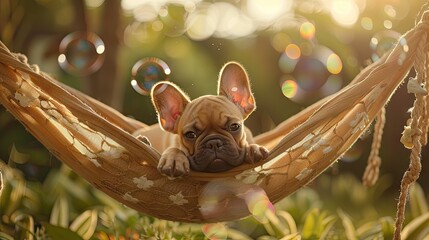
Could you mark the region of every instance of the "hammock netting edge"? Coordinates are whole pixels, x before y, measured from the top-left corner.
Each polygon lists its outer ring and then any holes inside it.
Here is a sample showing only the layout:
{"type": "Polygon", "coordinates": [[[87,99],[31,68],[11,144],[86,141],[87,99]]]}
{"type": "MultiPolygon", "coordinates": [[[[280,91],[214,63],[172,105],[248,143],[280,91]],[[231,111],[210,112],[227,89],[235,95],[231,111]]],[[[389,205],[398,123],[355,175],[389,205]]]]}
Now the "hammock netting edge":
{"type": "Polygon", "coordinates": [[[17,119],[52,153],[90,183],[121,203],[146,214],[168,220],[187,222],[214,222],[234,220],[249,215],[249,209],[246,204],[245,192],[263,190],[271,202],[277,202],[310,182],[340,158],[367,129],[415,64],[417,51],[426,51],[426,34],[428,27],[428,13],[425,11],[420,22],[411,30],[402,36],[397,45],[381,59],[365,68],[351,83],[335,94],[323,99],[281,123],[274,129],[256,137],[256,142],[270,149],[269,157],[266,161],[252,165],[244,164],[231,170],[220,173],[208,173],[192,172],[188,177],[173,179],[161,175],[156,168],[160,153],[130,134],[137,129],[147,127],[144,123],[128,118],[110,107],[74,89],[64,85],[27,63],[22,55],[11,53],[4,44],[0,42],[0,103],[17,119]]]}

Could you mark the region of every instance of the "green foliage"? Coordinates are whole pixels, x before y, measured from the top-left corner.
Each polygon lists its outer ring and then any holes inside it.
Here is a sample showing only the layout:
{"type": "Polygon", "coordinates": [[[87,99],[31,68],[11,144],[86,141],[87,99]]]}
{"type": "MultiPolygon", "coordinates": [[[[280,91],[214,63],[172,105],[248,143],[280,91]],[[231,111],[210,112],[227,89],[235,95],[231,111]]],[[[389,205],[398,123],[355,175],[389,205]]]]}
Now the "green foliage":
{"type": "MultiPolygon", "coordinates": [[[[374,215],[371,203],[379,201],[380,193],[373,190],[364,189],[358,180],[348,175],[333,178],[323,175],[315,185],[319,189],[304,188],[275,205],[276,212],[267,211],[263,216],[252,216],[234,222],[205,224],[189,224],[156,219],[139,213],[120,204],[103,193],[95,189],[65,166],[52,169],[42,183],[26,179],[20,170],[13,168],[13,155],[8,165],[0,161],[0,169],[3,185],[0,198],[0,239],[63,239],[67,240],[88,239],[235,239],[255,239],[260,240],[287,239],[392,239],[394,223],[393,217],[395,210],[393,205],[388,212],[389,216],[374,215]],[[371,212],[371,214],[357,214],[356,207],[362,212],[371,212]],[[360,196],[355,195],[356,191],[360,193],[360,196]]],[[[429,234],[429,208],[422,188],[416,183],[410,190],[410,211],[403,233],[404,239],[421,239],[429,234]]],[[[390,181],[382,179],[375,189],[382,192],[390,181]]]]}

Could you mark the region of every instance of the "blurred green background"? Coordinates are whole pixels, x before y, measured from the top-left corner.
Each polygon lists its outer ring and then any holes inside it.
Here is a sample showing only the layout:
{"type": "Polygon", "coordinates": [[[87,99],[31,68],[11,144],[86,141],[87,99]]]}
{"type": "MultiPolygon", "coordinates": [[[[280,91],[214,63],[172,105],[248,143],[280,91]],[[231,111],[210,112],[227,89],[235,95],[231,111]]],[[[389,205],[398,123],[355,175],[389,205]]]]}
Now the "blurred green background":
{"type": "MultiPolygon", "coordinates": [[[[41,69],[60,81],[76,88],[134,118],[148,124],[156,123],[156,116],[149,97],[136,92],[129,83],[134,79],[141,83],[145,81],[139,74],[132,75],[132,67],[142,59],[157,58],[165,62],[171,71],[168,79],[177,84],[192,98],[205,94],[215,94],[218,72],[227,61],[238,61],[245,67],[250,77],[258,108],[245,123],[257,134],[266,131],[318,100],[335,92],[350,82],[363,67],[376,60],[392,46],[400,36],[415,25],[415,19],[425,0],[406,1],[394,0],[371,1],[367,0],[245,0],[216,1],[184,0],[1,0],[0,4],[0,39],[11,51],[27,54],[30,63],[38,64],[41,69]],[[75,46],[82,40],[86,41],[89,51],[75,46]],[[75,32],[84,32],[98,35],[103,43],[90,34],[80,35],[75,32]]],[[[4,108],[0,106],[0,160],[21,170],[27,180],[44,182],[53,169],[59,169],[61,164],[26,131],[4,108]]],[[[409,152],[399,142],[401,132],[409,115],[407,111],[412,105],[413,97],[402,87],[393,96],[387,108],[387,120],[380,154],[383,160],[381,171],[385,192],[393,208],[402,175],[408,166],[409,152]]],[[[369,130],[340,161],[327,171],[324,182],[318,179],[312,186],[316,190],[333,176],[344,175],[360,178],[364,170],[372,138],[369,130]]],[[[419,182],[425,190],[429,188],[429,171],[424,166],[419,182]]],[[[327,198],[336,205],[341,205],[340,199],[327,198]]],[[[423,151],[423,163],[428,157],[426,147],[423,151]]]]}

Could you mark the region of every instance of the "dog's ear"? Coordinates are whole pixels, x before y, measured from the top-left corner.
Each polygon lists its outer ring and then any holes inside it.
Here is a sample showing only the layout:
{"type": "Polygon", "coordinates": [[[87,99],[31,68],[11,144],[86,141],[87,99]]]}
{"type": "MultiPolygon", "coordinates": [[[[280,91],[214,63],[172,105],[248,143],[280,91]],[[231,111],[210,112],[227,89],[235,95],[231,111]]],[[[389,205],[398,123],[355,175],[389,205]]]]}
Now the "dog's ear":
{"type": "Polygon", "coordinates": [[[254,111],[256,107],[254,98],[250,88],[250,85],[247,73],[244,69],[239,63],[235,62],[229,62],[221,69],[219,78],[218,87],[218,95],[222,95],[226,97],[235,104],[239,107],[243,114],[243,118],[246,119],[250,113],[254,111]]]}
{"type": "Polygon", "coordinates": [[[160,124],[163,129],[169,132],[177,133],[177,124],[178,120],[182,114],[186,106],[190,101],[187,95],[182,92],[178,87],[173,84],[169,82],[160,82],[153,86],[151,93],[152,102],[158,114],[158,119],[160,124]]]}

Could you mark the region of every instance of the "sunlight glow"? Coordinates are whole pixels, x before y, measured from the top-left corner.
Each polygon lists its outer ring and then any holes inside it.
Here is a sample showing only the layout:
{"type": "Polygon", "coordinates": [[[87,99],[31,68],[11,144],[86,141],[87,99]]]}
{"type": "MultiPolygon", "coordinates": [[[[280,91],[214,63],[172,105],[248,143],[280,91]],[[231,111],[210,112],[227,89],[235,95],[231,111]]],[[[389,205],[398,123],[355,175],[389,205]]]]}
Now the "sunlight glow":
{"type": "Polygon", "coordinates": [[[330,10],[331,15],[334,20],[340,25],[345,26],[347,27],[352,26],[357,22],[359,15],[359,9],[355,1],[351,0],[334,0],[330,3],[332,4],[330,10]]]}
{"type": "Polygon", "coordinates": [[[279,17],[290,10],[292,5],[292,1],[286,0],[247,0],[247,8],[249,16],[258,21],[264,24],[268,24],[271,23],[279,17]]]}

